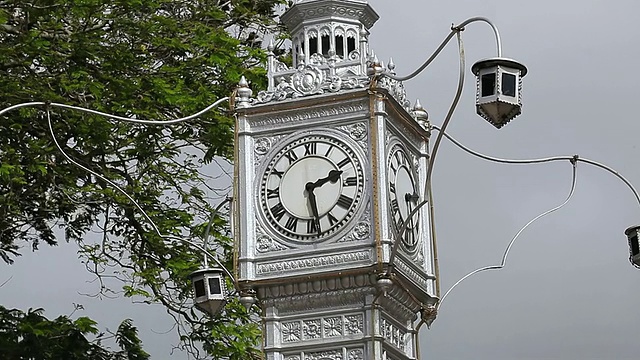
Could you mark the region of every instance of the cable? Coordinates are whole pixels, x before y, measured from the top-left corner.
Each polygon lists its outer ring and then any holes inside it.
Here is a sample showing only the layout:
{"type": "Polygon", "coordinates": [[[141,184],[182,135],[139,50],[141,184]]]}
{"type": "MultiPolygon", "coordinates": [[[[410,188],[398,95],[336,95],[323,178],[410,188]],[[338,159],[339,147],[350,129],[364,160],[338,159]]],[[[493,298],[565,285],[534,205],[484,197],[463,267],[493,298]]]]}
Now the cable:
{"type": "Polygon", "coordinates": [[[56,107],[73,110],[84,112],[126,122],[136,123],[150,125],[170,125],[191,120],[200,116],[209,111],[223,102],[229,100],[229,97],[225,97],[219,100],[218,100],[197,113],[181,118],[170,120],[150,120],[136,119],[114,115],[98,111],[75,106],[58,103],[40,102],[31,102],[14,105],[4,109],[0,110],[0,116],[10,111],[25,107],[46,106],[47,108],[52,107],[56,107]]]}
{"type": "Polygon", "coordinates": [[[454,144],[464,151],[470,154],[488,161],[507,164],[529,164],[544,163],[558,161],[572,161],[582,162],[602,169],[612,174],[618,178],[631,190],[640,206],[640,195],[633,185],[623,176],[615,170],[603,164],[586,158],[579,157],[578,155],[568,156],[560,156],[532,159],[504,159],[486,155],[473,150],[465,146],[437,126],[431,125],[432,128],[438,131],[454,144]]]}
{"type": "Polygon", "coordinates": [[[561,204],[538,215],[531,220],[519,230],[509,243],[504,253],[500,264],[498,265],[487,266],[479,268],[469,273],[456,282],[443,296],[438,303],[437,307],[438,311],[444,301],[454,288],[467,278],[481,272],[489,270],[499,270],[505,267],[508,255],[513,245],[522,232],[533,223],[539,219],[556,211],[559,210],[569,202],[575,192],[577,177],[577,161],[572,161],[572,165],[573,173],[571,190],[565,201],[561,204]]]}
{"type": "Polygon", "coordinates": [[[487,270],[494,270],[503,268],[505,266],[508,254],[515,241],[519,236],[527,227],[540,218],[558,210],[568,203],[574,192],[577,178],[576,171],[576,166],[579,161],[602,169],[612,174],[621,180],[632,192],[640,206],[640,196],[634,186],[623,176],[618,172],[611,168],[598,162],[588,159],[579,157],[578,155],[568,156],[560,156],[531,159],[506,159],[489,156],[473,150],[465,146],[437,126],[433,125],[431,127],[439,132],[459,148],[472,155],[488,161],[507,164],[532,164],[545,163],[559,161],[570,161],[573,165],[573,178],[571,191],[564,203],[537,216],[524,226],[514,237],[509,244],[504,254],[500,265],[489,266],[477,269],[466,275],[455,283],[445,294],[441,299],[438,305],[438,310],[444,300],[448,295],[456,286],[467,278],[477,273],[487,270]]]}
{"type": "MultiPolygon", "coordinates": [[[[237,285],[237,283],[235,279],[228,269],[214,256],[202,246],[192,241],[169,235],[163,235],[158,227],[148,214],[144,210],[138,202],[130,195],[114,182],[102,175],[84,166],[73,159],[65,152],[59,143],[55,135],[52,124],[50,110],[47,106],[46,111],[48,124],[51,137],[56,147],[69,162],[83,170],[99,178],[115,188],[127,198],[139,210],[158,236],[165,240],[176,240],[190,245],[202,251],[205,255],[205,257],[211,257],[232,281],[233,283],[237,285]]],[[[8,109],[4,109],[0,114],[4,113],[8,109]]],[[[17,105],[12,107],[14,109],[18,108],[17,105]]],[[[212,105],[207,108],[210,108],[215,105],[212,105]]],[[[26,103],[30,105],[34,103],[26,103]]],[[[194,117],[186,117],[190,119],[194,117]]],[[[78,108],[84,110],[88,109],[78,108]]],[[[219,103],[219,101],[213,104],[219,103]]]]}

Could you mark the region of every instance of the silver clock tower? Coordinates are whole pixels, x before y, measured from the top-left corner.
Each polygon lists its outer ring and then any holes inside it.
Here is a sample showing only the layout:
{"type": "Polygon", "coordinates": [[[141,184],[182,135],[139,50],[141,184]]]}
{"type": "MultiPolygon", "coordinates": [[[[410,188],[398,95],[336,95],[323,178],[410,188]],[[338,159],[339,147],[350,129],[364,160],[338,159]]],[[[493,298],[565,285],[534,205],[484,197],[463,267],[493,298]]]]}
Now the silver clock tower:
{"type": "MultiPolygon", "coordinates": [[[[429,159],[427,114],[418,103],[411,107],[401,82],[375,76],[383,68],[368,46],[369,31],[379,16],[365,0],[306,0],[295,4],[281,17],[292,35],[293,67],[276,60],[269,46],[268,71],[268,89],[254,96],[244,80],[235,95],[236,117],[234,220],[237,277],[243,301],[250,302],[254,296],[263,308],[265,357],[269,360],[404,360],[417,358],[416,324],[421,317],[432,318],[437,296],[434,259],[428,205],[415,212],[417,205],[424,201],[426,172],[429,159]]],[[[386,71],[394,71],[391,63],[386,71]]]]}

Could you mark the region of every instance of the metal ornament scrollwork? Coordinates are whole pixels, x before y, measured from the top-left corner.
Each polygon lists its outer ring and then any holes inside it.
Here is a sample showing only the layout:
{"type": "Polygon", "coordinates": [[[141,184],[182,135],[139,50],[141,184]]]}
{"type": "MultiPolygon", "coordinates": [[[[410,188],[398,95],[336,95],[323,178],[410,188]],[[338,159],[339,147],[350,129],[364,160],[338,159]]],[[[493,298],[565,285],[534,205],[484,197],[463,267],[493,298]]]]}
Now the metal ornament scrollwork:
{"type": "Polygon", "coordinates": [[[294,97],[305,96],[323,93],[322,85],[324,82],[324,74],[318,67],[307,65],[291,76],[291,84],[295,92],[292,96],[294,97]]]}
{"type": "Polygon", "coordinates": [[[367,130],[367,126],[363,123],[359,123],[350,126],[350,130],[349,133],[352,138],[357,141],[359,141],[364,140],[367,136],[368,132],[367,130]]]}
{"type": "Polygon", "coordinates": [[[318,339],[322,337],[322,328],[321,323],[319,319],[309,320],[303,321],[303,339],[308,340],[318,339]]]}
{"type": "Polygon", "coordinates": [[[255,145],[255,150],[256,154],[260,155],[264,155],[268,152],[271,147],[271,141],[267,138],[261,138],[256,140],[255,145]]]}
{"type": "MultiPolygon", "coordinates": [[[[367,240],[371,233],[371,227],[369,223],[364,221],[360,221],[362,222],[357,223],[349,234],[336,242],[343,243],[347,242],[367,240]]],[[[362,217],[368,219],[368,212],[362,217]]]]}
{"type": "Polygon", "coordinates": [[[282,341],[287,343],[301,341],[301,327],[300,322],[296,321],[294,322],[288,322],[282,323],[282,341]]]}
{"type": "Polygon", "coordinates": [[[404,107],[407,112],[411,112],[411,103],[407,97],[406,90],[403,83],[399,81],[386,77],[381,77],[378,82],[378,87],[386,89],[389,93],[400,105],[404,107]]]}
{"type": "Polygon", "coordinates": [[[383,318],[380,323],[380,332],[384,339],[389,343],[393,345],[400,350],[404,351],[406,347],[406,332],[402,330],[387,320],[383,318]]]}
{"type": "Polygon", "coordinates": [[[364,330],[363,326],[364,320],[363,315],[347,315],[344,320],[345,334],[348,335],[362,334],[364,330]]]}
{"type": "Polygon", "coordinates": [[[338,129],[347,134],[361,146],[364,150],[368,150],[368,126],[364,123],[357,123],[354,124],[339,126],[338,129]]]}
{"type": "Polygon", "coordinates": [[[364,360],[364,351],[361,349],[352,349],[348,351],[348,360],[364,360]]]}
{"type": "Polygon", "coordinates": [[[288,248],[280,244],[270,237],[266,235],[262,235],[258,237],[256,244],[256,251],[259,253],[264,253],[282,251],[287,250],[288,248]]]}
{"type": "Polygon", "coordinates": [[[307,355],[306,353],[305,355],[305,360],[342,360],[344,359],[342,350],[334,350],[330,351],[326,351],[311,353],[307,355]]]}
{"type": "Polygon", "coordinates": [[[263,91],[259,92],[256,99],[252,99],[252,104],[258,104],[326,93],[327,92],[334,93],[344,89],[348,89],[363,88],[367,87],[370,81],[368,77],[354,75],[349,72],[329,76],[333,64],[327,63],[327,59],[320,55],[315,54],[311,56],[309,64],[300,64],[297,69],[288,71],[284,70],[280,64],[276,64],[279,74],[273,77],[276,83],[273,91],[263,91]]]}
{"type": "Polygon", "coordinates": [[[324,319],[323,324],[324,332],[327,338],[335,337],[343,336],[342,321],[342,317],[330,317],[324,319]]]}

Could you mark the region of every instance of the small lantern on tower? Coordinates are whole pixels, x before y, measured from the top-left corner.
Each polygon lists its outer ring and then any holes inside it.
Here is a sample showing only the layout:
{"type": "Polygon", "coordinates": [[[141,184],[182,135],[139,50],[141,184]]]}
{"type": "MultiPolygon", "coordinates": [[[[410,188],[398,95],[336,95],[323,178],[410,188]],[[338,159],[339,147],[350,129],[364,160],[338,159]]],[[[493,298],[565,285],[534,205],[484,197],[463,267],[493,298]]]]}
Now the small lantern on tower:
{"type": "Polygon", "coordinates": [[[626,229],[625,233],[627,236],[629,245],[630,257],[630,262],[636,267],[640,268],[640,226],[634,226],[626,229]]]}
{"type": "Polygon", "coordinates": [[[193,272],[190,276],[193,285],[195,296],[194,300],[196,308],[212,316],[218,314],[225,304],[227,296],[224,274],[223,270],[219,268],[208,268],[193,272]]]}
{"type": "Polygon", "coordinates": [[[475,63],[472,67],[472,72],[477,76],[477,99],[476,106],[478,115],[484,118],[497,128],[501,128],[511,120],[520,114],[522,105],[521,100],[522,78],[527,74],[527,68],[523,65],[514,60],[499,57],[482,60],[475,63]]]}

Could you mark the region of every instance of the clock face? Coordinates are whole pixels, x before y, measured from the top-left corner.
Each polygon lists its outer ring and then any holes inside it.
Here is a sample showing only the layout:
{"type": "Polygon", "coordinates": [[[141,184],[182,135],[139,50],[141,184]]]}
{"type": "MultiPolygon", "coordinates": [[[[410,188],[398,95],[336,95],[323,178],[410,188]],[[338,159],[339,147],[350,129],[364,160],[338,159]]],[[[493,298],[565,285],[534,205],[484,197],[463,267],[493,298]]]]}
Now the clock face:
{"type": "Polygon", "coordinates": [[[402,237],[402,241],[407,250],[414,250],[417,244],[419,235],[419,211],[410,219],[409,214],[415,210],[420,201],[420,196],[418,192],[411,159],[406,151],[399,144],[392,147],[388,160],[389,194],[389,203],[393,225],[397,232],[401,231],[403,224],[407,221],[407,227],[402,237]]]}
{"type": "Polygon", "coordinates": [[[333,137],[322,135],[310,135],[293,141],[274,155],[263,174],[260,191],[260,201],[263,213],[268,221],[276,231],[292,239],[307,241],[319,240],[342,229],[354,215],[362,200],[364,184],[364,174],[361,162],[355,152],[345,142],[333,137]]]}

